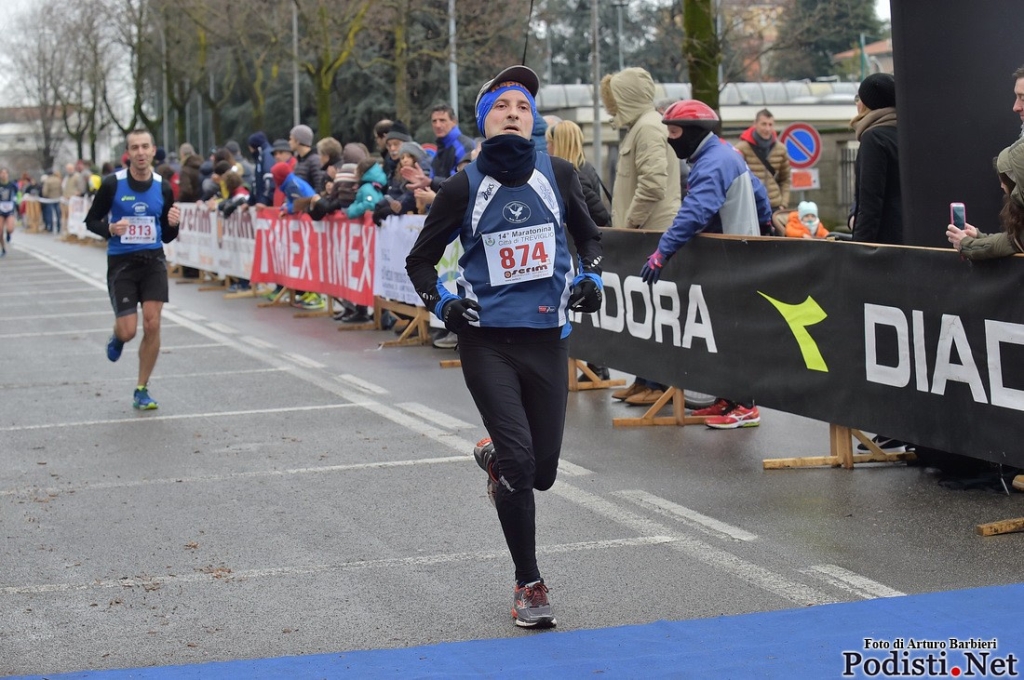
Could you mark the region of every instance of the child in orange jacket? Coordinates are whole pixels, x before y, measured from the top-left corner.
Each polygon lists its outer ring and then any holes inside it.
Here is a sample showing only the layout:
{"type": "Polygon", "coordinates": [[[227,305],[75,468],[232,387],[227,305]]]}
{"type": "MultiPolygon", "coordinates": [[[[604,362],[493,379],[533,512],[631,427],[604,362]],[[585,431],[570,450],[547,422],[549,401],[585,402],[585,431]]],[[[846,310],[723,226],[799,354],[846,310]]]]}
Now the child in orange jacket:
{"type": "Polygon", "coordinates": [[[818,217],[818,208],[815,202],[808,201],[800,202],[796,211],[791,212],[786,227],[785,236],[799,238],[825,238],[830,234],[821,224],[818,217]]]}

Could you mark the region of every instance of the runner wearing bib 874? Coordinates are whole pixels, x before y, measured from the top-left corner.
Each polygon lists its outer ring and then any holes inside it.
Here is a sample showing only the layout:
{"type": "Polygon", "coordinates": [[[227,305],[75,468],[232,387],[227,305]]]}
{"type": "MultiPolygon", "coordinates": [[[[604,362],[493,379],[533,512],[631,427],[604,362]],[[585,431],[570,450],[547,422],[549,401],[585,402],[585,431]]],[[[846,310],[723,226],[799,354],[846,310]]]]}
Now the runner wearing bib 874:
{"type": "Polygon", "coordinates": [[[181,210],[174,204],[171,186],[151,169],[156,150],[152,135],[146,130],[133,130],[126,136],[129,167],[103,178],[86,219],[86,228],[108,240],[108,290],[115,315],[114,331],[107,344],[107,357],[112,361],[119,360],[124,344],[135,338],[138,321],[138,307],[141,302],[143,318],[143,337],[139,350],[138,384],[133,397],[133,407],[144,410],[157,409],[157,403],[149,395],[147,385],[160,350],[160,323],[163,304],[168,301],[168,277],[163,245],[177,237],[181,210]]]}
{"type": "Polygon", "coordinates": [[[474,451],[477,462],[487,473],[487,490],[496,510],[515,568],[512,613],[517,626],[534,628],[555,626],[556,621],[537,562],[535,492],[550,489],[555,481],[563,435],[568,387],[569,309],[592,313],[602,308],[601,236],[589,213],[573,164],[537,151],[531,139],[536,110],[537,75],[524,65],[507,68],[481,88],[476,103],[478,129],[486,135],[477,159],[442,184],[418,238],[407,259],[407,271],[422,300],[458,338],[465,381],[490,437],[480,442],[474,451]],[[458,237],[465,252],[459,261],[458,296],[450,292],[438,281],[436,267],[448,243],[458,237]],[[574,268],[567,233],[572,236],[578,266],[574,268]]]}

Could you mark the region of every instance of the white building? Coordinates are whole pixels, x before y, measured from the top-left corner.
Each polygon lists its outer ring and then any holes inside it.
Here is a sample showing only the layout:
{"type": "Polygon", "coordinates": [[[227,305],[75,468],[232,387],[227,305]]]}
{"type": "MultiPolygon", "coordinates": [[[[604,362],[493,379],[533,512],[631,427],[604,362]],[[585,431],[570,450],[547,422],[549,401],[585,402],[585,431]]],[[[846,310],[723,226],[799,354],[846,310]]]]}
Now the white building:
{"type": "MultiPolygon", "coordinates": [[[[0,107],[0,166],[9,168],[12,178],[16,179],[24,172],[28,172],[38,179],[41,173],[50,169],[41,167],[41,157],[40,148],[42,144],[41,129],[37,109],[33,107],[0,107]]],[[[61,168],[67,163],[78,160],[77,144],[66,133],[60,120],[53,123],[55,137],[62,139],[55,155],[54,165],[61,168]]],[[[85,158],[100,167],[104,162],[113,161],[113,145],[117,142],[110,133],[106,131],[100,135],[96,145],[97,158],[93,159],[85,158]]],[[[86,157],[90,154],[87,148],[82,151],[86,157]]]]}

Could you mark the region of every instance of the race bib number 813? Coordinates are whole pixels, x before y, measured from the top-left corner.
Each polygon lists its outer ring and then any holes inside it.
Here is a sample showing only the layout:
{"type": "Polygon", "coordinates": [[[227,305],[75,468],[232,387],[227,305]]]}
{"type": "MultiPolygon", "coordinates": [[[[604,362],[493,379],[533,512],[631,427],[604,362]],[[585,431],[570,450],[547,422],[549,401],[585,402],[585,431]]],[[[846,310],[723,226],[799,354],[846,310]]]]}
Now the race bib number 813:
{"type": "Polygon", "coordinates": [[[121,236],[121,242],[128,244],[151,244],[156,242],[156,231],[155,218],[151,216],[136,216],[128,218],[130,223],[125,234],[121,236]]]}

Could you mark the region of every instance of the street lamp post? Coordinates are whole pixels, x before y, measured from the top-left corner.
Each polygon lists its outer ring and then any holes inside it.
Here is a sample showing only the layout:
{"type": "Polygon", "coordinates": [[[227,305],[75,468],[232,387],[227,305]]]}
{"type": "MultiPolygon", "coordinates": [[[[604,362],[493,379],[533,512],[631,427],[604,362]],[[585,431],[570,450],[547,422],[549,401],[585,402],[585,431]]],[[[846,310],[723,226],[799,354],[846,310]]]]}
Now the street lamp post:
{"type": "Polygon", "coordinates": [[[453,110],[458,112],[458,82],[456,52],[456,30],[455,7],[455,0],[449,0],[448,5],[449,33],[449,74],[450,104],[453,110]]]}
{"type": "Polygon", "coordinates": [[[298,60],[298,0],[295,0],[292,5],[292,38],[293,60],[293,126],[300,125],[299,83],[298,60]]]}
{"type": "Polygon", "coordinates": [[[627,6],[628,3],[623,0],[611,3],[616,8],[617,20],[617,35],[618,57],[618,64],[620,72],[624,69],[623,40],[623,21],[622,16],[623,8],[627,6]]]}
{"type": "Polygon", "coordinates": [[[600,123],[600,106],[599,91],[601,76],[598,29],[599,29],[598,0],[591,0],[592,61],[593,77],[593,116],[592,129],[594,165],[598,172],[599,176],[603,176],[601,159],[602,143],[602,137],[600,123]]]}

